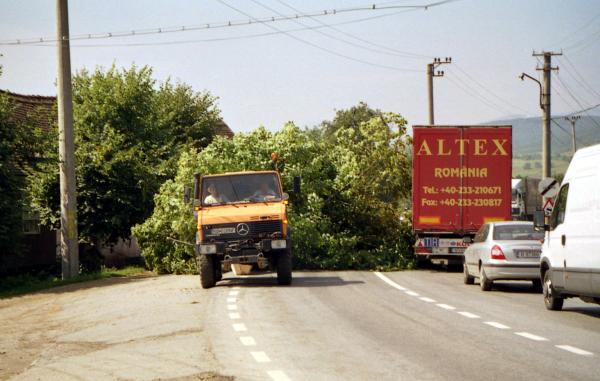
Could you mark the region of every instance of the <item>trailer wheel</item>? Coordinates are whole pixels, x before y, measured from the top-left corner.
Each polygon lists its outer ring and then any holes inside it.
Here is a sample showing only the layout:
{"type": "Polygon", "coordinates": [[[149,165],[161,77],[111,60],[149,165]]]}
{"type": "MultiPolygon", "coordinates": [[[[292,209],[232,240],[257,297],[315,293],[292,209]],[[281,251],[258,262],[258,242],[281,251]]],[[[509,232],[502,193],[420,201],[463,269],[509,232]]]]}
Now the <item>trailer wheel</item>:
{"type": "Polygon", "coordinates": [[[207,289],[215,286],[216,282],[216,273],[214,264],[215,260],[214,256],[202,255],[198,255],[198,264],[201,284],[202,288],[207,289]]]}
{"type": "Polygon", "coordinates": [[[466,263],[463,263],[463,280],[464,284],[470,285],[474,284],[474,277],[469,274],[468,269],[466,263]]]}
{"type": "Polygon", "coordinates": [[[277,281],[279,285],[290,285],[292,281],[292,256],[291,249],[286,249],[279,254],[277,260],[277,281]]]}

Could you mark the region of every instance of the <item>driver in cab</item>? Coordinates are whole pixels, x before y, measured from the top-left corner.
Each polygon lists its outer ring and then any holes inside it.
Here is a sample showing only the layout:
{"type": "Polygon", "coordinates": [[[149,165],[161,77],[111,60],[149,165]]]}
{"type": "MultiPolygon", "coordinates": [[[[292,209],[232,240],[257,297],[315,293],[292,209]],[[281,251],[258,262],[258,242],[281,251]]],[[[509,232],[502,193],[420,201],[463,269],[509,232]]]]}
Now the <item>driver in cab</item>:
{"type": "Polygon", "coordinates": [[[208,205],[215,204],[227,203],[229,201],[226,196],[222,195],[218,190],[215,184],[211,183],[208,187],[208,191],[209,195],[205,197],[204,204],[208,205]]]}

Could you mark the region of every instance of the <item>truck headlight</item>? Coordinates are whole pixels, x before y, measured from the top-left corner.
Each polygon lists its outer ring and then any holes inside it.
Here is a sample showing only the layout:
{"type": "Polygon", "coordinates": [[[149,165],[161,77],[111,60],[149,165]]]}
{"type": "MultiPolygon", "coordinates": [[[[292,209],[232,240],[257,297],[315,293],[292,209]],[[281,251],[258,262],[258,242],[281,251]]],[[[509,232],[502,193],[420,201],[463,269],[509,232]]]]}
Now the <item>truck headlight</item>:
{"type": "Polygon", "coordinates": [[[202,254],[214,254],[217,252],[217,248],[215,244],[202,244],[200,245],[199,246],[201,255],[202,254]]]}
{"type": "Polygon", "coordinates": [[[274,249],[285,249],[286,247],[286,240],[282,240],[284,239],[280,240],[272,240],[271,243],[271,248],[274,249]]]}

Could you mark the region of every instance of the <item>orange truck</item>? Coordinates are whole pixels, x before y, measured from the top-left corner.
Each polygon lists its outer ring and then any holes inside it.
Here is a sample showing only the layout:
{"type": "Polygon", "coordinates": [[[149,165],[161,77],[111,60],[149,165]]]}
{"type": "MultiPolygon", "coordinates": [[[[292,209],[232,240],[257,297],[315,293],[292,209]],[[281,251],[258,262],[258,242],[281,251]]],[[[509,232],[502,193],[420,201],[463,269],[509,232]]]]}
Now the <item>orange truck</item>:
{"type": "Polygon", "coordinates": [[[480,227],[485,223],[494,221],[511,220],[512,139],[512,126],[413,126],[413,228],[416,235],[415,254],[418,262],[430,261],[448,264],[460,264],[463,260],[463,253],[480,227]]]}
{"type": "MultiPolygon", "coordinates": [[[[289,204],[289,195],[283,191],[280,175],[277,171],[249,171],[202,176],[197,173],[194,177],[194,213],[197,220],[197,232],[195,248],[202,288],[212,288],[222,277],[222,272],[230,270],[232,266],[246,265],[256,271],[276,270],[278,285],[289,285],[292,281],[292,253],[291,230],[287,215],[289,204]]],[[[300,178],[296,177],[294,181],[294,195],[300,194],[300,178]]]]}

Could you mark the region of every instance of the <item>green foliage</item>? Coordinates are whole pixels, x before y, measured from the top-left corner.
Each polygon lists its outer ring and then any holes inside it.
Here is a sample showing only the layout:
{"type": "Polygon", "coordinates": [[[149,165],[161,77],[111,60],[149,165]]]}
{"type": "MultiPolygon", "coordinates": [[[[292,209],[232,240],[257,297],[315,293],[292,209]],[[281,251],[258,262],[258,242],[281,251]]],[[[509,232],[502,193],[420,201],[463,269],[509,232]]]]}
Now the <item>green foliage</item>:
{"type": "MultiPolygon", "coordinates": [[[[114,66],[107,70],[98,69],[93,72],[82,70],[73,77],[73,109],[75,134],[78,217],[78,228],[81,241],[94,245],[101,242],[110,243],[129,238],[132,226],[145,220],[152,213],[154,195],[164,181],[174,176],[173,168],[180,152],[189,147],[201,148],[209,143],[214,133],[213,128],[219,119],[219,113],[214,104],[215,99],[207,93],[194,93],[188,85],[167,82],[159,85],[152,77],[152,70],[147,67],[118,70],[114,66]]],[[[35,203],[40,211],[43,221],[56,224],[59,216],[58,170],[57,159],[55,154],[54,159],[31,183],[35,203]]]]}
{"type": "Polygon", "coordinates": [[[369,110],[349,123],[344,119],[337,119],[324,125],[336,125],[328,140],[321,138],[328,127],[307,131],[302,130],[290,123],[278,132],[272,133],[261,127],[248,134],[238,134],[232,139],[217,138],[202,151],[192,150],[181,155],[174,180],[166,182],[155,197],[155,208],[151,217],[133,229],[148,267],[160,273],[168,272],[183,273],[196,271],[193,247],[174,243],[169,238],[190,242],[195,241],[195,224],[189,205],[184,204],[182,198],[184,186],[192,186],[193,173],[211,174],[233,171],[272,169],[270,152],[279,152],[279,165],[285,189],[291,189],[294,176],[302,176],[302,195],[298,198],[294,197],[289,215],[292,232],[296,267],[334,269],[400,268],[410,265],[412,236],[410,226],[401,221],[401,205],[411,192],[410,159],[407,154],[410,142],[405,132],[406,121],[397,114],[369,110]]]}
{"type": "Polygon", "coordinates": [[[41,154],[45,148],[43,134],[40,129],[31,125],[28,120],[18,121],[13,118],[14,106],[8,96],[0,93],[0,272],[21,253],[22,223],[23,213],[26,207],[27,174],[36,168],[40,161],[41,154]]]}

